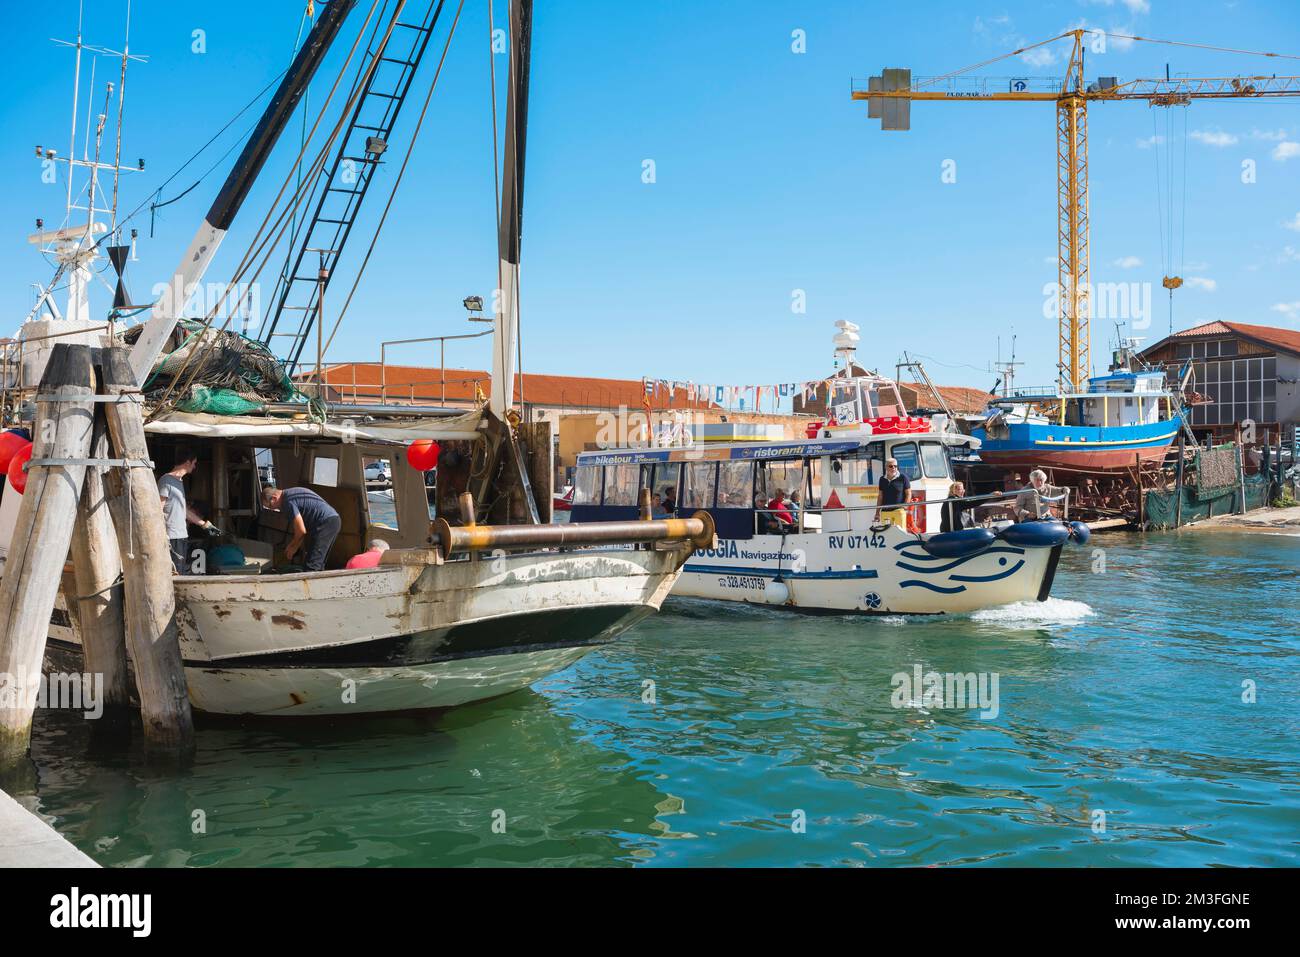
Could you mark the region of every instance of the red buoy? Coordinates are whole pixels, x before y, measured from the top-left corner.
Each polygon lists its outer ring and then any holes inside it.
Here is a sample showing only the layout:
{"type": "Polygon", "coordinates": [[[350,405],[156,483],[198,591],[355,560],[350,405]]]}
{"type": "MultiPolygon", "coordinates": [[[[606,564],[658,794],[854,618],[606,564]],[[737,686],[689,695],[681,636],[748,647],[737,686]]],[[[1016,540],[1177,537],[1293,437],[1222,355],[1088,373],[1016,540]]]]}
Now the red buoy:
{"type": "Polygon", "coordinates": [[[432,440],[414,440],[408,447],[407,460],[409,465],[419,471],[426,472],[436,468],[438,462],[440,450],[438,443],[432,440]]]}
{"type": "Polygon", "coordinates": [[[29,440],[23,437],[19,432],[7,431],[0,434],[0,472],[6,472],[10,461],[15,453],[19,451],[24,445],[30,444],[29,440]]]}
{"type": "Polygon", "coordinates": [[[26,442],[23,446],[13,454],[8,464],[6,473],[9,484],[20,494],[24,493],[27,482],[27,474],[22,467],[31,459],[33,447],[32,442],[26,442]]]}

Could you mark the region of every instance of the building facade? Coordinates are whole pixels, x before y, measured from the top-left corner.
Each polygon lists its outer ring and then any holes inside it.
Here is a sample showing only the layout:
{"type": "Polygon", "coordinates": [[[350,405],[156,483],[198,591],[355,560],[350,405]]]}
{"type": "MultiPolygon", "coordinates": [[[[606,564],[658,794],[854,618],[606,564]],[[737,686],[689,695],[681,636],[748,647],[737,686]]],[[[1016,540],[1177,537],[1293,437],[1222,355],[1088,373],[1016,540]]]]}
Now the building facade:
{"type": "Polygon", "coordinates": [[[1192,372],[1185,389],[1193,394],[1190,424],[1199,437],[1230,438],[1241,427],[1253,426],[1256,442],[1290,440],[1300,419],[1300,331],[1232,322],[1215,321],[1177,332],[1142,351],[1141,357],[1153,367],[1163,368],[1171,384],[1190,361],[1192,372]]]}

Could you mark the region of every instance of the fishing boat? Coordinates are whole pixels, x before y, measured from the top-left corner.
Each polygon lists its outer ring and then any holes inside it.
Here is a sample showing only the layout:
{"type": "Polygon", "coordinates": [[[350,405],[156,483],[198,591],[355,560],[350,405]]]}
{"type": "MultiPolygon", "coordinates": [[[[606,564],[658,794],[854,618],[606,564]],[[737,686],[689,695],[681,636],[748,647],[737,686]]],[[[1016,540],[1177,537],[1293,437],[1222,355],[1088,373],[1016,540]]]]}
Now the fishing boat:
{"type": "Polygon", "coordinates": [[[1138,369],[1132,344],[1123,340],[1113,356],[1109,374],[1088,378],[1086,390],[1078,393],[1041,389],[1016,390],[993,400],[984,424],[972,432],[981,442],[979,455],[982,462],[1008,470],[1045,469],[1065,480],[1067,476],[1120,472],[1162,462],[1182,427],[1181,394],[1167,389],[1163,371],[1138,369]],[[1033,410],[1046,406],[1053,407],[1056,414],[1046,417],[1033,410]]]}
{"type": "MultiPolygon", "coordinates": [[[[181,445],[198,453],[188,496],[204,503],[219,536],[189,540],[191,570],[174,578],[174,626],[191,703],[196,710],[224,714],[290,716],[343,715],[442,708],[506,694],[568,666],[659,608],[692,550],[713,542],[709,516],[592,526],[549,524],[553,474],[549,425],[520,422],[514,407],[522,179],[531,23],[530,0],[517,0],[510,15],[510,71],[499,247],[504,302],[494,321],[493,396],[475,410],[347,405],[332,402],[326,390],[303,396],[269,347],[203,321],[181,320],[184,296],[163,297],[140,325],[127,323],[116,306],[106,322],[91,323],[86,282],[70,282],[68,316],[80,322],[48,334],[48,324],[20,329],[6,360],[6,426],[30,422],[34,389],[53,342],[79,342],[105,352],[128,348],[132,390],[142,393],[149,457],[160,472],[171,466],[181,445]],[[339,512],[341,528],[321,572],[286,566],[282,549],[289,530],[284,515],[263,507],[260,495],[268,463],[280,487],[306,486],[339,512]],[[383,522],[371,513],[364,466],[377,460],[389,462],[393,497],[383,522]],[[417,442],[423,459],[437,442],[436,520],[432,520],[423,472],[411,466],[417,442]],[[375,568],[343,567],[375,537],[391,545],[375,568]]],[[[352,122],[337,142],[336,161],[380,153],[391,144],[397,105],[440,18],[443,2],[397,4],[387,25],[377,19],[346,112],[352,122]],[[400,65],[394,88],[375,80],[380,62],[400,65]],[[373,95],[388,127],[376,135],[365,98],[373,95]]],[[[181,261],[170,288],[194,289],[355,0],[331,0],[320,14],[181,261]]],[[[83,612],[75,570],[68,566],[50,624],[47,660],[65,667],[81,659],[83,612]]],[[[114,229],[75,226],[57,237],[81,276],[98,247],[97,235],[120,233],[114,210],[114,229]]],[[[324,202],[340,181],[331,174],[316,181],[324,196],[298,250],[320,252],[315,226],[339,221],[324,202]]],[[[22,492],[10,483],[0,501],[0,546],[7,546],[22,492]]],[[[351,225],[348,221],[320,272],[311,316],[321,323],[320,297],[351,225]]],[[[91,458],[86,466],[107,475],[140,463],[91,458]]],[[[43,293],[35,311],[57,309],[43,293]]],[[[311,321],[293,339],[300,348],[311,321]]]]}
{"type": "Polygon", "coordinates": [[[888,615],[957,613],[1021,601],[1048,599],[1064,545],[1088,541],[1087,525],[1057,520],[1016,522],[1005,494],[953,501],[950,497],[953,452],[979,448],[979,440],[954,430],[944,416],[909,416],[895,381],[875,374],[853,375],[857,328],[842,322],[834,339],[844,373],[830,380],[826,420],[809,422],[805,440],[694,444],[673,448],[627,448],[579,453],[572,516],[575,523],[626,520],[638,514],[638,499],[657,494],[680,515],[703,510],[711,515],[718,534],[717,546],[694,551],[672,593],[678,596],[756,603],[802,611],[888,615]],[[895,513],[880,507],[877,484],[890,457],[910,480],[911,500],[895,513]],[[942,532],[944,507],[959,504],[970,517],[969,524],[942,532]],[[771,507],[777,491],[800,493],[801,505],[771,507]]]}

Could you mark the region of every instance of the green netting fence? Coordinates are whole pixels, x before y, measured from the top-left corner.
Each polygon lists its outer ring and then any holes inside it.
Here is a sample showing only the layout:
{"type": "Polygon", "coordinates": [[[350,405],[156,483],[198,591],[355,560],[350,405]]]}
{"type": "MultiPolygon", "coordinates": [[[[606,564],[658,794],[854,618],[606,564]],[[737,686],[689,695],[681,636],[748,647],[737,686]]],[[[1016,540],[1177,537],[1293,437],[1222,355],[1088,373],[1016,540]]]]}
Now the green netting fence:
{"type": "Polygon", "coordinates": [[[1263,473],[1241,477],[1236,447],[1229,444],[1199,451],[1185,468],[1183,489],[1151,490],[1145,493],[1144,508],[1147,527],[1161,529],[1171,528],[1220,515],[1237,513],[1267,506],[1270,502],[1271,478],[1263,473]]]}

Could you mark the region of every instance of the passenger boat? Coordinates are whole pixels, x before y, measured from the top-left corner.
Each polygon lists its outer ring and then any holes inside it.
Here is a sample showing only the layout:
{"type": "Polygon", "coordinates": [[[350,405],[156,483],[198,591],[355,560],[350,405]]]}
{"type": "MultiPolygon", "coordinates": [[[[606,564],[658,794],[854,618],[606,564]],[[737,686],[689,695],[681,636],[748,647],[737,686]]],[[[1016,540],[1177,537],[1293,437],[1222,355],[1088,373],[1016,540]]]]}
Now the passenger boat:
{"type": "MultiPolygon", "coordinates": [[[[91,323],[87,292],[101,229],[75,225],[35,241],[58,246],[59,273],[70,272],[69,304],[62,315],[45,293],[5,355],[5,426],[30,423],[35,387],[52,348],[130,349],[127,378],[142,395],[149,457],[160,472],[170,467],[180,444],[197,451],[199,467],[190,477],[189,501],[203,501],[222,537],[188,544],[197,568],[174,578],[174,626],[192,706],[200,711],[246,715],[339,715],[444,708],[512,692],[568,666],[659,608],[693,548],[713,543],[708,516],[594,527],[550,524],[552,467],[550,425],[521,423],[512,405],[518,319],[517,281],[531,2],[511,4],[511,61],[499,251],[505,294],[494,321],[492,398],[474,411],[334,404],[323,390],[307,401],[266,346],[202,322],[180,321],[181,295],[155,303],[147,322],[131,327],[115,307],[105,322],[91,323]],[[284,515],[261,507],[260,494],[268,459],[279,487],[308,486],[338,511],[342,525],[322,572],[286,568],[281,547],[289,533],[284,515]],[[202,405],[177,356],[229,374],[231,414],[202,405]],[[391,522],[371,515],[364,467],[375,460],[387,461],[392,482],[391,522]],[[407,462],[412,441],[439,442],[436,520],[432,522],[424,475],[407,462]],[[390,545],[377,568],[347,569],[345,563],[375,537],[390,545]],[[36,322],[42,306],[56,318],[36,322]]],[[[259,170],[355,0],[332,0],[321,14],[177,270],[173,288],[189,290],[197,285],[259,170]]],[[[413,70],[444,5],[433,1],[397,7],[386,33],[373,31],[362,71],[383,60],[413,70]],[[406,38],[409,50],[386,47],[392,35],[406,38]]],[[[68,567],[50,624],[47,661],[77,665],[82,645],[76,572],[68,567]]],[[[0,555],[5,552],[23,496],[11,483],[0,498],[0,555]]],[[[337,151],[346,160],[358,130],[367,150],[383,152],[365,126],[361,102],[337,151]]],[[[359,79],[353,89],[380,99],[386,121],[395,121],[394,97],[359,79]]],[[[143,463],[99,458],[85,464],[105,475],[143,463]]],[[[313,247],[315,221],[299,237],[313,247]]],[[[204,387],[209,400],[223,390],[204,387]]]]}
{"type": "Polygon", "coordinates": [[[993,400],[990,413],[983,426],[972,431],[981,441],[979,456],[982,462],[1005,469],[1027,470],[1039,468],[1067,473],[1107,473],[1134,469],[1140,463],[1161,463],[1182,426],[1179,396],[1166,388],[1164,372],[1134,369],[1133,351],[1124,344],[1116,351],[1109,374],[1090,378],[1086,392],[1072,393],[1047,390],[1021,390],[993,400]],[[1047,420],[1026,412],[1036,406],[1053,405],[1056,414],[1047,420]]]}
{"type": "Polygon", "coordinates": [[[805,440],[747,442],[585,452],[578,455],[572,516],[575,523],[620,520],[636,516],[638,496],[658,493],[679,515],[706,510],[717,528],[718,544],[693,553],[672,593],[678,596],[758,603],[803,611],[889,615],[955,613],[1049,596],[1063,546],[1089,538],[1086,525],[1053,520],[1018,523],[1010,519],[1004,495],[963,502],[972,512],[972,526],[941,532],[942,516],[952,480],[951,452],[979,447],[979,440],[953,430],[943,417],[908,416],[895,382],[877,375],[852,376],[851,342],[842,331],[835,341],[845,355],[844,374],[831,380],[827,420],[810,422],[805,440]],[[877,485],[886,459],[893,457],[912,483],[903,523],[887,521],[879,508],[877,485]],[[799,490],[803,503],[784,523],[776,510],[764,507],[777,491],[799,490]]]}

